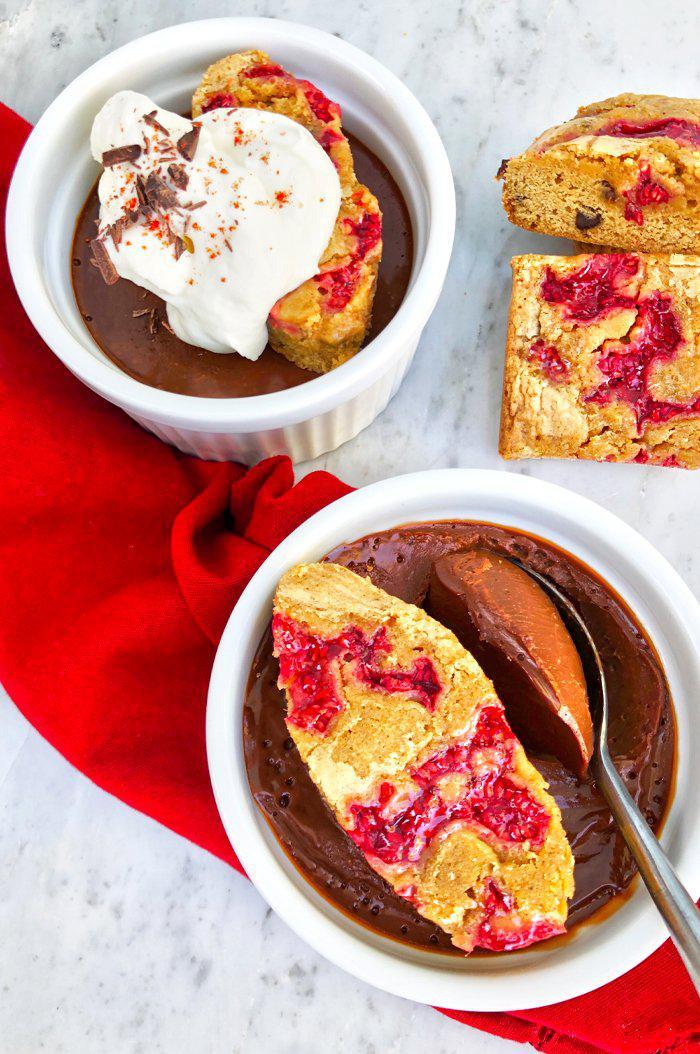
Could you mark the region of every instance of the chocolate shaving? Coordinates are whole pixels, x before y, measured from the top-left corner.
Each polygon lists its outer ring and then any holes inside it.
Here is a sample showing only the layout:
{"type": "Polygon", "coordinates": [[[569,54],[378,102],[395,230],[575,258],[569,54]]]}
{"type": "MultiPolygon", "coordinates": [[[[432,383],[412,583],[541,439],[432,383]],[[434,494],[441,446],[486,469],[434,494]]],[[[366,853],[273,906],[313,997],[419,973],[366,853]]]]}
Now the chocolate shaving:
{"type": "Polygon", "coordinates": [[[161,318],[160,321],[161,326],[168,331],[171,335],[176,336],[173,330],[170,326],[165,318],[161,318]]]}
{"type": "Polygon", "coordinates": [[[141,207],[141,210],[148,209],[148,198],[146,190],[146,185],[141,175],[137,175],[135,183],[137,198],[141,207]]]}
{"type": "Polygon", "coordinates": [[[151,308],[149,314],[149,322],[148,326],[151,336],[154,337],[157,333],[160,323],[160,319],[156,308],[151,308]]]}
{"type": "Polygon", "coordinates": [[[112,240],[115,248],[117,251],[122,238],[123,232],[128,223],[127,217],[123,216],[119,218],[107,228],[108,233],[112,240]]]}
{"type": "Polygon", "coordinates": [[[167,136],[169,135],[167,129],[154,117],[158,110],[154,110],[149,113],[144,115],[143,121],[161,133],[167,136]]]}
{"type": "Polygon", "coordinates": [[[167,171],[173,183],[180,189],[186,189],[189,181],[189,177],[185,168],[182,164],[169,164],[167,171]]]}
{"type": "Polygon", "coordinates": [[[174,243],[174,251],[175,259],[178,260],[181,256],[185,250],[185,244],[182,238],[176,236],[174,243]]]}
{"type": "Polygon", "coordinates": [[[178,206],[178,200],[177,196],[172,189],[168,187],[162,177],[155,172],[151,172],[146,181],[145,188],[145,192],[148,204],[153,208],[171,209],[178,206]]]}
{"type": "Polygon", "coordinates": [[[206,204],[206,200],[203,200],[193,203],[184,204],[181,208],[191,211],[198,209],[202,207],[206,204]]]}
{"type": "Polygon", "coordinates": [[[499,167],[496,174],[496,179],[500,179],[504,177],[507,169],[508,164],[510,159],[506,158],[501,160],[499,167]]]}
{"type": "Polygon", "coordinates": [[[200,127],[195,125],[191,130],[181,136],[177,143],[177,149],[181,156],[188,161],[192,161],[195,155],[200,134],[200,127]]]}
{"type": "Polygon", "coordinates": [[[145,308],[137,309],[132,311],[132,317],[137,318],[149,313],[153,309],[145,308]]]}
{"type": "Polygon", "coordinates": [[[140,157],[142,150],[141,146],[137,144],[119,146],[106,151],[102,155],[102,163],[105,169],[124,162],[135,161],[140,157]]]}
{"type": "Polygon", "coordinates": [[[119,279],[119,275],[102,240],[97,238],[90,242],[93,258],[92,262],[98,268],[103,279],[107,285],[114,285],[119,279]]]}

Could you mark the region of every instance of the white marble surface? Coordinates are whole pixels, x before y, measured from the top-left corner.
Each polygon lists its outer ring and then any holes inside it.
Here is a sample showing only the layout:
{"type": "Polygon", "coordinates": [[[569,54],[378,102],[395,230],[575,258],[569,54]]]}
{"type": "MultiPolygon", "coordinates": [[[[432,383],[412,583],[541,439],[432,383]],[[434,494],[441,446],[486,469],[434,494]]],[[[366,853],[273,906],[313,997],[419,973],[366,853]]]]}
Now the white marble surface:
{"type": "MultiPolygon", "coordinates": [[[[333,31],[371,52],[396,72],[422,98],[446,142],[456,179],[459,217],[457,239],[448,282],[405,385],[380,420],[348,446],[318,462],[357,485],[396,473],[435,466],[482,466],[529,473],[566,485],[599,501],[639,529],[667,556],[697,592],[700,583],[697,553],[698,475],[644,467],[546,462],[507,467],[495,454],[509,256],[549,244],[507,226],[492,177],[500,159],[526,144],[535,132],[571,114],[579,103],[628,90],[698,95],[697,10],[695,0],[589,0],[353,2],[259,0],[255,7],[232,0],[156,0],[148,6],[133,0],[5,0],[0,3],[0,98],[34,120],[63,86],[100,55],[147,31],[196,17],[255,13],[289,18],[333,31]]],[[[91,1051],[294,1052],[402,1052],[504,1051],[515,1046],[466,1029],[432,1011],[374,991],[321,960],[272,916],[250,885],[231,870],[103,794],[75,772],[25,724],[6,698],[0,699],[0,1052],[91,1051]]]]}

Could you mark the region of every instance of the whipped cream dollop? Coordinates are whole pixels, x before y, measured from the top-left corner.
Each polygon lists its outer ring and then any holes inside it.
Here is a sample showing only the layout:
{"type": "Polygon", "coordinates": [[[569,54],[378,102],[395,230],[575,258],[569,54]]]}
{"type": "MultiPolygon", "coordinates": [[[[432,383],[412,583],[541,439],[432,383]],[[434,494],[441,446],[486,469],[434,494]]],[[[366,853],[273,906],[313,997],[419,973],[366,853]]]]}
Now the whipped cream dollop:
{"type": "Polygon", "coordinates": [[[217,353],[237,352],[249,359],[257,359],[267,343],[266,319],[277,300],[316,274],[336,221],[341,199],[338,174],[327,154],[306,129],[281,114],[245,108],[211,110],[194,122],[156,106],[147,96],[123,90],[110,98],[95,118],[91,136],[91,153],[105,168],[99,184],[100,213],[98,234],[93,244],[94,259],[108,284],[123,277],[154,293],[167,303],[168,324],[181,340],[217,353]]]}

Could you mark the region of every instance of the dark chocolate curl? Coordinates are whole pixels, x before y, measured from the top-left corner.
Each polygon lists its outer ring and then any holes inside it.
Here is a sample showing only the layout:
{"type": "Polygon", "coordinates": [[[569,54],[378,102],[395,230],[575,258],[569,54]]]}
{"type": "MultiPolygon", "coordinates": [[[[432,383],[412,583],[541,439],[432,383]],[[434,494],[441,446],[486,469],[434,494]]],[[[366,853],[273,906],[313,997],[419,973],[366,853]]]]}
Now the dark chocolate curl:
{"type": "Polygon", "coordinates": [[[177,143],[177,147],[178,151],[183,158],[188,161],[192,161],[195,155],[200,134],[200,127],[195,124],[191,130],[181,136],[177,143]]]}
{"type": "Polygon", "coordinates": [[[103,279],[107,285],[114,285],[119,279],[119,275],[102,240],[98,238],[91,240],[91,249],[95,263],[99,270],[103,279]]]}
{"type": "Polygon", "coordinates": [[[132,144],[116,147],[106,151],[102,155],[102,164],[106,168],[125,162],[135,161],[140,157],[142,150],[141,146],[137,144],[132,144]]]}

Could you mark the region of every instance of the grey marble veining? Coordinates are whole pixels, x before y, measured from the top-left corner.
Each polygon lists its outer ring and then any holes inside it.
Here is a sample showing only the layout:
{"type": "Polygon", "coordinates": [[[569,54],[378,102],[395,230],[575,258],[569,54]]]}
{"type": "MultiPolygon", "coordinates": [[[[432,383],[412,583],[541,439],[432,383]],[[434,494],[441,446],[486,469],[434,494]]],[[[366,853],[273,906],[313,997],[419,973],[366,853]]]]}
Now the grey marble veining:
{"type": "MultiPolygon", "coordinates": [[[[217,15],[268,15],[313,24],[342,36],[378,57],[420,97],[443,135],[455,176],[458,206],[457,237],[448,280],[405,384],[383,416],[353,442],[300,471],[324,466],[357,486],[394,474],[430,467],[473,466],[520,472],[561,483],[602,503],[643,532],[698,591],[697,526],[700,474],[642,467],[546,462],[506,466],[495,451],[511,254],[556,245],[509,227],[492,177],[501,159],[525,145],[536,132],[572,114],[579,103],[629,90],[698,95],[697,8],[694,0],[617,0],[507,0],[383,2],[261,0],[255,6],[230,0],[155,0],[149,6],[134,0],[6,0],[0,3],[0,98],[33,121],[63,87],[101,55],[145,32],[181,21],[217,15]]],[[[0,1027],[0,1053],[138,1051],[318,1053],[334,1049],[360,1054],[514,1050],[515,1046],[469,1030],[422,1007],[379,993],[324,962],[272,915],[250,885],[230,869],[103,794],[76,773],[27,726],[4,696],[0,700],[0,1027]]]]}

